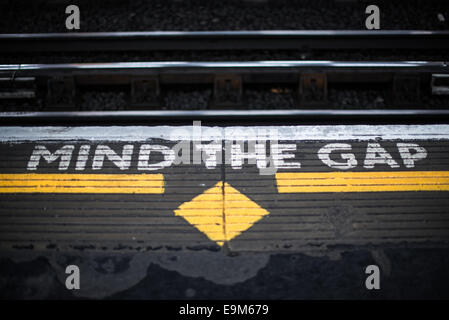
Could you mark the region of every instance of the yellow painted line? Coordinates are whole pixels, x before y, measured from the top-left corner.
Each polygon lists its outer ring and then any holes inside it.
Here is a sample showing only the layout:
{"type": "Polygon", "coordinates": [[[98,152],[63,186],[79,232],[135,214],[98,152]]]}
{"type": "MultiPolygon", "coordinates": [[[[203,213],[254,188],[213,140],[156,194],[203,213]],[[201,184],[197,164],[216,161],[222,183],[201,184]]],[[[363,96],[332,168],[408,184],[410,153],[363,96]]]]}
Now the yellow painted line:
{"type": "Polygon", "coordinates": [[[388,172],[338,172],[288,173],[289,172],[276,173],[276,180],[279,193],[308,193],[331,192],[384,192],[407,191],[449,191],[449,171],[390,171],[388,172]]]}
{"type": "Polygon", "coordinates": [[[164,192],[164,178],[163,174],[64,174],[39,174],[34,173],[30,174],[0,174],[0,193],[126,193],[151,194],[155,193],[160,194],[164,192]]]}

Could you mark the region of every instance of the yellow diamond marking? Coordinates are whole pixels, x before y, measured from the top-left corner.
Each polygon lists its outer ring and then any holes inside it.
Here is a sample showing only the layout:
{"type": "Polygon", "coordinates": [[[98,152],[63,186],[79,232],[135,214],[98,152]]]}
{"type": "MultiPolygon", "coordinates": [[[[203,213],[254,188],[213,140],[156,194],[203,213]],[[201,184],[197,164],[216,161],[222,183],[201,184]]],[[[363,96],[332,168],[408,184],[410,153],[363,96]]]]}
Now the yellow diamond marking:
{"type": "Polygon", "coordinates": [[[269,212],[225,182],[223,191],[223,182],[219,181],[216,185],[189,201],[182,204],[174,211],[176,216],[181,216],[200,231],[204,233],[210,240],[215,241],[218,245],[222,246],[225,241],[229,241],[248,229],[264,216],[269,214],[269,212]]]}

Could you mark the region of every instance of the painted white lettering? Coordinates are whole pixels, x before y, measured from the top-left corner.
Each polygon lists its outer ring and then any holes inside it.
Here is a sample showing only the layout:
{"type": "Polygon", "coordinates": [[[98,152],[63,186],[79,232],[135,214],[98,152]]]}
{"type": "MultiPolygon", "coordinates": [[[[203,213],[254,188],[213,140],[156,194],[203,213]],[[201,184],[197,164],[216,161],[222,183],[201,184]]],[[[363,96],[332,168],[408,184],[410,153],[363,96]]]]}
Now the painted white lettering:
{"type": "Polygon", "coordinates": [[[336,169],[346,170],[351,169],[357,166],[357,161],[353,153],[341,153],[340,156],[342,160],[345,160],[345,162],[339,162],[335,161],[330,158],[331,153],[335,151],[351,151],[353,147],[349,144],[339,143],[335,143],[331,144],[327,144],[318,151],[318,156],[321,161],[325,164],[331,168],[336,169]]]}
{"type": "Polygon", "coordinates": [[[274,167],[277,168],[291,168],[289,169],[297,168],[301,168],[301,163],[299,162],[285,162],[284,159],[292,159],[296,156],[295,155],[291,153],[283,153],[285,152],[292,151],[296,151],[297,147],[296,144],[272,144],[271,147],[271,155],[274,163],[274,167]]]}
{"type": "Polygon", "coordinates": [[[138,164],[138,170],[158,170],[167,167],[171,166],[171,165],[175,159],[175,152],[167,146],[157,145],[151,145],[143,144],[140,148],[138,164]],[[150,154],[152,151],[162,153],[164,160],[160,162],[150,164],[149,161],[150,154]]]}
{"type": "Polygon", "coordinates": [[[417,144],[411,143],[397,143],[398,150],[400,154],[404,164],[407,168],[414,168],[415,166],[415,162],[419,160],[425,159],[427,157],[427,153],[426,149],[422,147],[417,144]],[[410,150],[414,150],[413,154],[410,150]]]}
{"type": "Polygon", "coordinates": [[[364,162],[364,167],[368,169],[374,168],[375,165],[380,164],[386,164],[393,168],[398,168],[399,166],[398,164],[386,150],[377,143],[368,143],[365,161],[364,162]]]}
{"type": "Polygon", "coordinates": [[[74,148],[74,145],[66,145],[52,153],[43,145],[36,145],[31,156],[27,166],[27,170],[37,170],[41,158],[44,158],[47,163],[51,163],[55,161],[60,158],[58,170],[67,170],[69,166],[74,148]]]}
{"type": "Polygon", "coordinates": [[[104,161],[106,157],[111,161],[121,170],[126,170],[130,167],[133,150],[133,145],[124,145],[123,147],[122,156],[120,156],[113,150],[108,146],[104,145],[98,145],[95,151],[95,155],[93,160],[92,169],[95,170],[101,170],[103,167],[104,161]]]}

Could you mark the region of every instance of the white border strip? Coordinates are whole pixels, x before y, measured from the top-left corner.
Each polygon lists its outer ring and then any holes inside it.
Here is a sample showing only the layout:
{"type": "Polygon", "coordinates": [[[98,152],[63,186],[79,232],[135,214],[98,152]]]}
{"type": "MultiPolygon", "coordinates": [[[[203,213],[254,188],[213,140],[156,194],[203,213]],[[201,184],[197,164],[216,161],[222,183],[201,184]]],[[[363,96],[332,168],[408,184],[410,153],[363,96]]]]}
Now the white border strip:
{"type": "Polygon", "coordinates": [[[378,139],[385,140],[449,140],[449,125],[339,125],[333,126],[323,125],[315,126],[255,126],[207,127],[179,126],[105,126],[69,127],[0,127],[0,142],[25,142],[48,141],[101,141],[144,142],[153,139],[163,139],[172,141],[187,140],[203,141],[222,140],[301,140],[308,141],[325,140],[351,140],[366,141],[378,139]]]}

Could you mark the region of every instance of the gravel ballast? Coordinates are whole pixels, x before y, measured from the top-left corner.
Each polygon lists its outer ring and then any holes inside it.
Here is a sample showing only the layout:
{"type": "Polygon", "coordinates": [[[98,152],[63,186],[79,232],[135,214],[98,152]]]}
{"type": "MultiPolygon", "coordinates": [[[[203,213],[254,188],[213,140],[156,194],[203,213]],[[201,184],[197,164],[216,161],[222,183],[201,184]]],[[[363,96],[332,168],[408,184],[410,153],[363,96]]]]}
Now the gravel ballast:
{"type": "MultiPolygon", "coordinates": [[[[81,32],[96,31],[142,31],[175,30],[185,31],[230,30],[335,29],[365,29],[365,9],[372,2],[362,1],[301,0],[276,0],[258,4],[240,0],[187,0],[177,1],[163,0],[103,1],[80,0],[74,1],[49,1],[6,0],[0,6],[0,33],[49,32],[67,32],[65,25],[65,7],[70,4],[78,4],[81,14],[81,32]]],[[[380,7],[381,17],[381,29],[404,29],[445,30],[449,29],[449,2],[444,0],[380,0],[375,3],[380,7]]]]}

